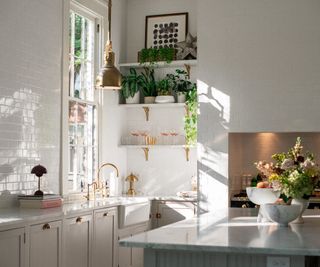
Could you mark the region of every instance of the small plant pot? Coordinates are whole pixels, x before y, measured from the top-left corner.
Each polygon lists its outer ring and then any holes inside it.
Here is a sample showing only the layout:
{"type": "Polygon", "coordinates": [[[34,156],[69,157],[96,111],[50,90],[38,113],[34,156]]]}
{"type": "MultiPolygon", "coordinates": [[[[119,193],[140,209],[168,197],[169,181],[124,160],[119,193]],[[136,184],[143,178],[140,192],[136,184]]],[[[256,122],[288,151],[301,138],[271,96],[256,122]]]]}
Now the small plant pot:
{"type": "Polygon", "coordinates": [[[177,102],[180,103],[185,103],[186,101],[186,94],[182,92],[177,92],[177,102]]]}
{"type": "Polygon", "coordinates": [[[160,103],[158,104],[165,103],[174,103],[175,101],[174,97],[171,95],[159,95],[161,96],[157,96],[155,100],[155,103],[160,103]]]}
{"type": "Polygon", "coordinates": [[[129,97],[125,99],[127,105],[128,104],[139,104],[140,100],[140,93],[138,90],[138,93],[137,91],[133,97],[129,97]]]}
{"type": "Polygon", "coordinates": [[[145,96],[144,99],[144,103],[147,104],[151,104],[155,103],[155,97],[153,96],[145,96]]]}

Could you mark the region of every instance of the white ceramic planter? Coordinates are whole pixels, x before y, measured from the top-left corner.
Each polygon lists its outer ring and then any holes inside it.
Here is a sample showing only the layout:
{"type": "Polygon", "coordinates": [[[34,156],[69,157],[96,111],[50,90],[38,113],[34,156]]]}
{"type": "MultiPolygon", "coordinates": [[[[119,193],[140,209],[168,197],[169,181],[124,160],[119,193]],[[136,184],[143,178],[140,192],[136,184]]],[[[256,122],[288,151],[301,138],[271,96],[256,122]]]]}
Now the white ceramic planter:
{"type": "Polygon", "coordinates": [[[147,104],[151,104],[155,103],[155,97],[151,96],[146,96],[148,97],[144,97],[144,103],[147,104]]]}
{"type": "Polygon", "coordinates": [[[158,104],[165,103],[174,103],[175,101],[174,97],[171,95],[159,95],[161,96],[157,96],[155,99],[155,103],[160,103],[158,104]]]}
{"type": "Polygon", "coordinates": [[[186,99],[186,94],[182,92],[177,92],[177,102],[180,103],[185,103],[186,99]]]}
{"type": "Polygon", "coordinates": [[[286,205],[272,204],[264,204],[263,207],[267,215],[270,220],[277,223],[282,226],[288,226],[288,222],[289,223],[295,220],[299,215],[301,211],[301,206],[297,204],[286,205]]]}
{"type": "Polygon", "coordinates": [[[140,93],[139,91],[132,97],[128,97],[126,100],[125,98],[126,104],[139,104],[140,100],[140,93]]]}
{"type": "Polygon", "coordinates": [[[300,205],[301,209],[299,216],[296,220],[293,221],[293,223],[301,224],[305,222],[304,221],[302,217],[303,212],[306,210],[309,204],[309,200],[307,199],[299,198],[301,199],[292,199],[292,200],[291,204],[295,204],[300,205]]]}

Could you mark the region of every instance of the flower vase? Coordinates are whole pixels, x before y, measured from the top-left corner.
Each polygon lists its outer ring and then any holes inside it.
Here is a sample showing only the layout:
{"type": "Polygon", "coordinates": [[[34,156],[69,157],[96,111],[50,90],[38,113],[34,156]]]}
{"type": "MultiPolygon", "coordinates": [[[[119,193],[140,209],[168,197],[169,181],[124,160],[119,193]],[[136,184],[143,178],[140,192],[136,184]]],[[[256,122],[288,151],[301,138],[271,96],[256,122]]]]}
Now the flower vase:
{"type": "Polygon", "coordinates": [[[292,199],[291,205],[292,204],[297,204],[301,206],[301,210],[299,216],[296,220],[293,221],[293,223],[300,224],[304,223],[304,221],[302,217],[303,212],[306,210],[309,204],[309,199],[299,198],[297,199],[292,199]]]}

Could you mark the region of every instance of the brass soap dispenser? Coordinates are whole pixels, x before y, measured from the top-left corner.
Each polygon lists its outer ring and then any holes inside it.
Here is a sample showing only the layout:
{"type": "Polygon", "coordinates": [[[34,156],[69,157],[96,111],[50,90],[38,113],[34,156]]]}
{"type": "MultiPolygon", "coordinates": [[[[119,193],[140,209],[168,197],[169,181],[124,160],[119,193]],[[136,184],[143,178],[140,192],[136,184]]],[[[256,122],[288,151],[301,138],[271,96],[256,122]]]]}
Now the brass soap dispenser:
{"type": "Polygon", "coordinates": [[[126,179],[127,182],[128,180],[129,184],[129,188],[127,192],[127,195],[132,196],[136,195],[136,192],[134,188],[134,182],[138,181],[138,177],[134,175],[131,173],[126,179]]]}

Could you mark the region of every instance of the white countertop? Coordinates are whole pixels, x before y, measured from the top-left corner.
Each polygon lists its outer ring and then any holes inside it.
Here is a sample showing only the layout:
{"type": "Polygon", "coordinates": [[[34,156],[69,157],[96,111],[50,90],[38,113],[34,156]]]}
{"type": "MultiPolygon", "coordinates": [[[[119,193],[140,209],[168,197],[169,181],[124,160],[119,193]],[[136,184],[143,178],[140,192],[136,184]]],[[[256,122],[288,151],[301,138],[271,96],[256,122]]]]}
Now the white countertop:
{"type": "Polygon", "coordinates": [[[66,203],[61,207],[57,208],[41,209],[11,208],[0,208],[0,230],[5,230],[10,228],[17,227],[26,223],[32,224],[41,221],[46,220],[50,220],[50,218],[66,217],[77,216],[77,214],[85,212],[90,212],[94,210],[105,208],[115,207],[121,205],[125,205],[147,201],[155,200],[172,201],[195,201],[194,199],[177,197],[175,196],[138,196],[136,197],[111,197],[97,200],[93,201],[78,201],[70,203],[66,203]]]}
{"type": "Polygon", "coordinates": [[[320,228],[320,210],[307,210],[304,216],[305,224],[290,224],[289,227],[280,227],[274,223],[256,223],[257,209],[234,209],[230,208],[227,214],[216,215],[208,213],[195,218],[186,220],[137,235],[126,239],[120,240],[120,245],[125,246],[158,249],[185,250],[215,252],[251,253],[262,254],[293,255],[320,255],[320,240],[319,236],[320,228]]]}

